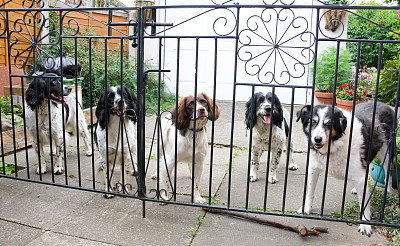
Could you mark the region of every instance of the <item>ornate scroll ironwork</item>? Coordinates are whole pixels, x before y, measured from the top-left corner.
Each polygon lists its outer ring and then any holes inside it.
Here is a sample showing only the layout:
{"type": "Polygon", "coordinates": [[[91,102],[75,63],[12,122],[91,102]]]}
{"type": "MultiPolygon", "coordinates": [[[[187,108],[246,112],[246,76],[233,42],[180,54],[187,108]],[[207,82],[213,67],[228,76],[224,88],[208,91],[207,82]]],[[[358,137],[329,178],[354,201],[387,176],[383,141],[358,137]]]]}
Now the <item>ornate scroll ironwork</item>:
{"type": "Polygon", "coordinates": [[[245,62],[245,69],[248,75],[256,76],[260,82],[267,84],[274,82],[281,84],[287,84],[291,78],[300,78],[305,74],[307,65],[313,61],[314,57],[314,52],[312,49],[316,39],[313,33],[309,29],[308,21],[302,16],[296,17],[295,13],[290,9],[264,9],[260,15],[253,15],[247,21],[247,29],[242,30],[239,35],[239,41],[242,46],[238,49],[238,55],[239,59],[245,62]],[[298,52],[301,56],[294,56],[290,52],[298,52]]]}

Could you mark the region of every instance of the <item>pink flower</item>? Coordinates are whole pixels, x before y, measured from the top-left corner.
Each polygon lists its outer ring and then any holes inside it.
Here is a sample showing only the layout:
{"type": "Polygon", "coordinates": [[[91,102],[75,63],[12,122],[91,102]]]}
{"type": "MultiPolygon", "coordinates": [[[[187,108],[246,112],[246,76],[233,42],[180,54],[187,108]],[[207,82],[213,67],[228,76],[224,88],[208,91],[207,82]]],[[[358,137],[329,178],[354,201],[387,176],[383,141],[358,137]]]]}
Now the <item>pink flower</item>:
{"type": "Polygon", "coordinates": [[[400,20],[400,8],[398,11],[398,17],[400,20]]]}

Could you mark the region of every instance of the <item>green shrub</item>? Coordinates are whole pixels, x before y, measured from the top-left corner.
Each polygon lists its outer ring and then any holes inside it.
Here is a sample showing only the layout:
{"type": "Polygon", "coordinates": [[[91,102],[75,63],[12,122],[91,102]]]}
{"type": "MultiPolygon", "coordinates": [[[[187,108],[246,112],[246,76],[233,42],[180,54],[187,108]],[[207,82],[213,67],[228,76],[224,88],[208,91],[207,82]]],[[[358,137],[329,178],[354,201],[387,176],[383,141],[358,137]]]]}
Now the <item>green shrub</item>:
{"type": "Polygon", "coordinates": [[[17,106],[12,107],[11,105],[11,101],[10,97],[0,97],[0,103],[1,113],[7,115],[11,115],[13,110],[15,115],[17,115],[21,117],[23,116],[23,112],[22,108],[16,107],[17,106]]]}
{"type": "MultiPolygon", "coordinates": [[[[91,52],[89,53],[89,38],[80,38],[76,39],[70,38],[62,38],[62,44],[63,52],[68,56],[75,57],[75,53],[78,61],[82,66],[82,70],[79,76],[83,77],[82,86],[82,106],[85,108],[92,106],[96,106],[101,94],[105,89],[105,84],[106,64],[104,39],[92,38],[91,44],[91,52]],[[92,93],[92,105],[90,103],[90,97],[92,93]],[[92,90],[90,94],[90,82],[92,90]],[[77,47],[75,52],[75,41],[77,47]],[[91,59],[91,64],[88,63],[91,59]],[[91,74],[90,71],[90,64],[91,66],[91,74]]],[[[115,47],[107,50],[107,87],[121,85],[121,44],[115,47]]],[[[123,84],[132,90],[136,95],[137,87],[137,72],[136,61],[129,59],[127,50],[124,50],[122,57],[122,80],[123,84]]],[[[156,108],[158,101],[158,79],[157,74],[149,74],[146,86],[146,107],[151,107],[156,108]]],[[[164,83],[161,79],[160,84],[160,95],[161,109],[169,109],[176,99],[172,94],[168,92],[164,83]]],[[[95,29],[81,28],[79,31],[79,36],[95,36],[95,29]]],[[[45,51],[52,56],[58,56],[59,51],[56,49],[45,51]]],[[[153,66],[146,61],[144,65],[146,71],[153,66]]],[[[74,33],[77,31],[72,28],[68,28],[67,33],[74,33]]],[[[54,43],[59,41],[57,37],[53,37],[50,41],[54,43]]],[[[57,23],[58,17],[53,14],[52,16],[57,23]]],[[[124,44],[129,41],[125,39],[124,44]]]]}
{"type": "MultiPolygon", "coordinates": [[[[316,90],[320,92],[333,92],[335,75],[336,55],[336,46],[328,48],[319,55],[317,61],[317,68],[316,72],[315,81],[316,90]]],[[[337,81],[336,85],[340,86],[350,82],[349,81],[352,77],[352,65],[353,65],[350,61],[350,53],[344,49],[340,49],[339,54],[339,61],[337,75],[337,81]]],[[[311,67],[311,72],[313,71],[313,67],[311,67]]]]}
{"type": "Polygon", "coordinates": [[[381,73],[378,91],[378,100],[382,102],[386,103],[392,106],[396,106],[395,105],[397,94],[397,89],[399,77],[400,61],[400,57],[399,55],[396,59],[392,60],[388,60],[386,63],[385,68],[381,73]]]}
{"type": "MultiPolygon", "coordinates": [[[[400,30],[400,20],[397,16],[397,10],[381,10],[359,9],[354,12],[366,19],[363,19],[353,14],[349,13],[348,30],[347,34],[349,39],[387,40],[393,40],[395,39],[393,35],[389,30],[395,31],[400,30]],[[385,26],[385,28],[382,28],[377,25],[385,26]],[[373,22],[379,24],[378,25],[372,23],[373,22]]],[[[378,67],[379,51],[380,47],[380,43],[361,43],[360,65],[362,68],[365,64],[370,67],[378,67]]],[[[383,45],[382,61],[384,66],[386,65],[386,61],[394,58],[399,50],[398,44],[387,44],[389,43],[383,45]]],[[[357,55],[357,43],[348,43],[348,48],[352,54],[353,61],[356,61],[357,55]]],[[[381,4],[375,2],[361,3],[360,5],[372,5],[377,6],[381,4]]]]}

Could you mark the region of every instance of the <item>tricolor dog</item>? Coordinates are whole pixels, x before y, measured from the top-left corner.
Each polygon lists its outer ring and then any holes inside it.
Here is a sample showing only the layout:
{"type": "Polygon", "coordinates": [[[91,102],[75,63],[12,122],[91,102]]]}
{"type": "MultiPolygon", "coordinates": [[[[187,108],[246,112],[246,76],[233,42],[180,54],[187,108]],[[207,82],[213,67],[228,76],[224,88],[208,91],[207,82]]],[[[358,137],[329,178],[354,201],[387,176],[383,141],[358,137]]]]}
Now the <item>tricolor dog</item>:
{"type": "MultiPolygon", "coordinates": [[[[340,179],[344,179],[345,175],[349,144],[351,117],[351,112],[327,105],[316,105],[311,112],[311,106],[307,105],[297,112],[297,121],[301,120],[308,145],[308,138],[310,138],[311,145],[306,198],[304,208],[304,213],[310,214],[314,197],[315,190],[319,175],[326,165],[327,157],[329,155],[329,173],[335,177],[340,179]],[[327,152],[330,141],[330,153],[327,152]]],[[[351,180],[358,194],[359,203],[362,204],[366,170],[366,166],[377,156],[380,160],[384,160],[386,150],[393,146],[389,146],[388,141],[394,125],[395,118],[393,109],[384,103],[377,103],[373,132],[371,145],[369,141],[372,124],[374,102],[368,102],[356,105],[349,159],[348,179],[351,180]]],[[[372,234],[371,226],[366,224],[360,224],[358,231],[369,236],[372,234]]],[[[370,220],[371,214],[369,204],[364,204],[365,209],[362,220],[370,220]]],[[[369,189],[367,184],[366,188],[365,201],[367,201],[370,195],[369,189]]],[[[297,212],[302,214],[302,206],[297,212]]],[[[391,190],[391,180],[388,189],[391,190]]],[[[387,156],[386,161],[391,157],[387,156]]]]}

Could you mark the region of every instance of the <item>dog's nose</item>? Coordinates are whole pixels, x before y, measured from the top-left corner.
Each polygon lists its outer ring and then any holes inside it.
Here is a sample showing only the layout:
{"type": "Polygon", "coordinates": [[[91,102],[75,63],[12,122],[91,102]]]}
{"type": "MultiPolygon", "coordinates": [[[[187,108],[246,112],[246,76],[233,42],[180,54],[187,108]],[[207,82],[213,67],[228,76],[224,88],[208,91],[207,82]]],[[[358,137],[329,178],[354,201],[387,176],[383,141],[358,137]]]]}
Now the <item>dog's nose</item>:
{"type": "Polygon", "coordinates": [[[68,86],[67,85],[67,89],[70,94],[72,91],[72,87],[68,86]]]}
{"type": "Polygon", "coordinates": [[[265,109],[266,112],[269,113],[271,112],[271,107],[270,106],[266,106],[265,109]]]}
{"type": "Polygon", "coordinates": [[[199,108],[199,113],[204,113],[205,112],[205,108],[199,108]]]}
{"type": "Polygon", "coordinates": [[[322,139],[323,138],[319,136],[315,136],[317,137],[314,137],[314,141],[317,143],[321,143],[322,139]]]}

